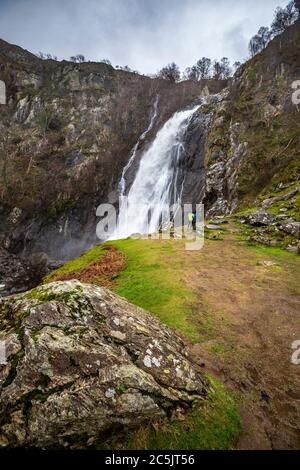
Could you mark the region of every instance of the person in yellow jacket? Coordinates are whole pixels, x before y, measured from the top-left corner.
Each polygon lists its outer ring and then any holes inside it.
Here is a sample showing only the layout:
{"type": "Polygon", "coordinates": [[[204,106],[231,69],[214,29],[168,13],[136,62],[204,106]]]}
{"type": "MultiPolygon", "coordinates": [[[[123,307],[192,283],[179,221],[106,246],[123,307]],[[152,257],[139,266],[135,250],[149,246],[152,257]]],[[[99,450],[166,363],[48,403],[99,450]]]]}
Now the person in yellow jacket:
{"type": "Polygon", "coordinates": [[[194,214],[191,212],[189,213],[188,214],[188,228],[192,228],[194,218],[194,214]]]}

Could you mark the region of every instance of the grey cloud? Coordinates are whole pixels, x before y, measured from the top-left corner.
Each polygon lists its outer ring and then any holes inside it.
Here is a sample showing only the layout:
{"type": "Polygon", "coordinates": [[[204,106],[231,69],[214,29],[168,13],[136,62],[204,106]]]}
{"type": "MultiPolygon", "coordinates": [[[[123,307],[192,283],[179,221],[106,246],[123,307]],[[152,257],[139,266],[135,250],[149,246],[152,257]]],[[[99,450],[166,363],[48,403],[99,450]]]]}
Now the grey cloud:
{"type": "Polygon", "coordinates": [[[128,65],[145,73],[154,72],[170,61],[176,61],[182,69],[192,64],[200,57],[204,55],[217,59],[225,55],[232,60],[240,60],[246,58],[248,41],[261,25],[270,25],[276,6],[286,4],[288,0],[267,0],[255,3],[251,0],[75,0],[0,0],[0,37],[8,41],[22,46],[33,52],[43,51],[55,54],[61,59],[82,52],[89,60],[99,60],[107,57],[115,64],[128,65]]]}

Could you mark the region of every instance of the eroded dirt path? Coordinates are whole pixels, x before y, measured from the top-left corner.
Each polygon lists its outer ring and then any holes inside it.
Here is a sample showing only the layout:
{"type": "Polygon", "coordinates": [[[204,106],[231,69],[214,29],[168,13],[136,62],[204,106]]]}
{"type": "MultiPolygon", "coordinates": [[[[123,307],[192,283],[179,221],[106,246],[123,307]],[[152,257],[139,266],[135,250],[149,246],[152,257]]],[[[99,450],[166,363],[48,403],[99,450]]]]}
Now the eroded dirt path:
{"type": "Polygon", "coordinates": [[[239,449],[300,448],[300,365],[293,365],[291,361],[293,341],[300,340],[300,258],[287,253],[265,248],[252,248],[237,240],[232,226],[222,242],[207,241],[203,250],[193,256],[193,272],[187,273],[187,280],[198,291],[199,305],[195,312],[195,321],[199,321],[199,328],[203,337],[203,342],[193,346],[193,355],[200,362],[205,364],[205,368],[239,391],[242,401],[243,431],[237,444],[239,449]]]}

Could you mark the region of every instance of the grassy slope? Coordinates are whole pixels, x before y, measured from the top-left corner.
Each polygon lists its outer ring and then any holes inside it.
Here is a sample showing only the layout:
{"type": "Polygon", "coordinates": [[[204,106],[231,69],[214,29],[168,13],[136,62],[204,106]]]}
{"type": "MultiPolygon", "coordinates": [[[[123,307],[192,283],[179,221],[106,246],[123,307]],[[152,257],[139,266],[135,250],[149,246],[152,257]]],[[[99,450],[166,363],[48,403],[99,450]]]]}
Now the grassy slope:
{"type": "Polygon", "coordinates": [[[194,341],[198,341],[199,337],[196,326],[193,320],[193,306],[196,302],[196,293],[185,283],[185,269],[180,255],[184,249],[184,242],[178,241],[175,245],[173,240],[162,241],[148,240],[127,240],[110,242],[117,248],[126,254],[127,268],[119,276],[116,281],[115,290],[118,294],[125,297],[131,302],[140,306],[156,314],[165,324],[176,329],[194,341]]]}
{"type": "MultiPolygon", "coordinates": [[[[187,284],[186,273],[192,269],[192,256],[189,256],[188,267],[186,263],[184,245],[184,241],[159,241],[133,240],[129,239],[109,243],[126,254],[127,267],[115,280],[114,290],[132,302],[156,314],[163,322],[189,338],[194,342],[201,340],[194,317],[194,307],[197,302],[196,292],[187,284]]],[[[112,448],[183,449],[227,449],[231,447],[239,431],[240,421],[236,399],[221,383],[208,376],[211,386],[208,399],[201,408],[197,407],[184,421],[172,420],[168,423],[164,422],[159,423],[155,426],[149,425],[127,435],[125,443],[115,442],[106,444],[112,448]]],[[[46,278],[45,283],[57,279],[60,275],[73,272],[74,277],[87,266],[99,260],[104,253],[101,245],[90,250],[79,258],[69,262],[46,278]]],[[[92,278],[90,282],[98,282],[92,278]]]]}
{"type": "MultiPolygon", "coordinates": [[[[206,240],[204,249],[198,252],[185,251],[184,240],[120,240],[109,243],[126,255],[126,269],[113,278],[113,289],[131,302],[148,310],[159,317],[161,321],[180,332],[194,343],[201,343],[206,351],[227,364],[232,364],[232,373],[239,377],[243,366],[243,360],[248,361],[249,347],[244,345],[244,337],[233,336],[232,332],[236,321],[246,321],[237,317],[241,309],[247,308],[251,298],[256,299],[257,304],[253,305],[253,310],[264,303],[263,293],[268,294],[267,301],[279,291],[289,299],[291,294],[298,295],[297,277],[300,272],[300,258],[281,249],[245,244],[242,234],[234,233],[236,226],[231,226],[227,230],[220,232],[220,240],[206,240]],[[264,261],[274,263],[267,267],[263,265],[264,261]]],[[[150,425],[128,435],[124,442],[106,443],[113,448],[146,448],[151,449],[174,448],[190,449],[197,448],[231,448],[239,429],[238,405],[236,399],[217,382],[213,381],[209,399],[204,405],[203,409],[196,408],[186,420],[160,423],[154,426],[150,425]]],[[[104,251],[100,246],[92,249],[77,260],[68,263],[50,276],[49,280],[53,280],[63,273],[78,272],[88,265],[100,259],[104,251]]],[[[273,311],[275,305],[271,304],[265,308],[273,311]]],[[[97,283],[97,278],[89,281],[97,283]]],[[[248,327],[244,329],[247,335],[248,327]]]]}
{"type": "MultiPolygon", "coordinates": [[[[176,244],[171,240],[162,241],[146,240],[136,240],[128,239],[108,243],[125,254],[127,266],[125,270],[117,276],[113,287],[116,292],[130,301],[159,316],[162,321],[187,336],[193,341],[197,342],[199,338],[196,325],[193,321],[193,306],[197,300],[196,294],[185,282],[185,270],[182,258],[184,252],[184,242],[178,240],[176,244]]],[[[84,253],[81,257],[68,262],[45,278],[45,283],[59,278],[61,275],[74,273],[74,277],[88,266],[100,260],[104,252],[103,247],[99,245],[84,253]]],[[[97,279],[91,279],[91,283],[97,283],[97,279]]]]}
{"type": "MultiPolygon", "coordinates": [[[[244,242],[243,230],[235,234],[235,242],[231,240],[231,245],[226,245],[229,233],[223,229],[218,232],[207,231],[205,246],[203,250],[196,252],[185,251],[185,242],[181,240],[142,240],[130,239],[108,242],[126,256],[126,268],[113,277],[112,289],[132,303],[137,305],[151,312],[159,317],[162,322],[175,329],[194,343],[199,343],[213,335],[218,327],[217,317],[224,313],[217,310],[216,305],[206,301],[207,296],[206,291],[202,292],[195,288],[195,276],[197,284],[204,285],[206,279],[196,279],[199,274],[199,268],[215,273],[215,278],[222,269],[226,271],[226,266],[236,271],[235,262],[232,258],[233,251],[241,262],[249,270],[258,265],[266,259],[277,264],[271,270],[276,271],[290,273],[298,271],[300,264],[300,257],[279,248],[253,244],[244,242]],[[199,321],[199,308],[202,317],[199,321]]],[[[73,274],[75,278],[83,269],[100,260],[104,253],[103,247],[100,245],[93,248],[78,258],[68,262],[45,278],[46,283],[57,279],[64,274],[73,274]]],[[[100,283],[98,278],[91,278],[90,283],[100,283]]],[[[223,285],[226,279],[221,277],[220,281],[223,285]]],[[[233,292],[236,287],[232,285],[233,292]]]]}

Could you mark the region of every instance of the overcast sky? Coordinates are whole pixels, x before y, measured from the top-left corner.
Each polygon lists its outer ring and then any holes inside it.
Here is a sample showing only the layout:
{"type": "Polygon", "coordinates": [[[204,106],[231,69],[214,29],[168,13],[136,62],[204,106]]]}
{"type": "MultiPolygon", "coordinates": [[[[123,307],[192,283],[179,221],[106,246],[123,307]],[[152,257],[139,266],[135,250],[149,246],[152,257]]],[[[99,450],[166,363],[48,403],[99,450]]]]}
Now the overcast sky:
{"type": "Polygon", "coordinates": [[[7,41],[21,46],[35,53],[39,51],[47,52],[57,55],[59,59],[66,58],[79,53],[84,54],[87,60],[100,60],[108,57],[114,65],[127,65],[144,73],[153,73],[166,64],[173,61],[177,62],[182,69],[193,64],[203,56],[219,59],[225,55],[233,61],[246,59],[248,53],[247,46],[250,39],[262,25],[270,26],[276,6],[285,6],[289,0],[61,0],[0,0],[0,37],[7,41]]]}

